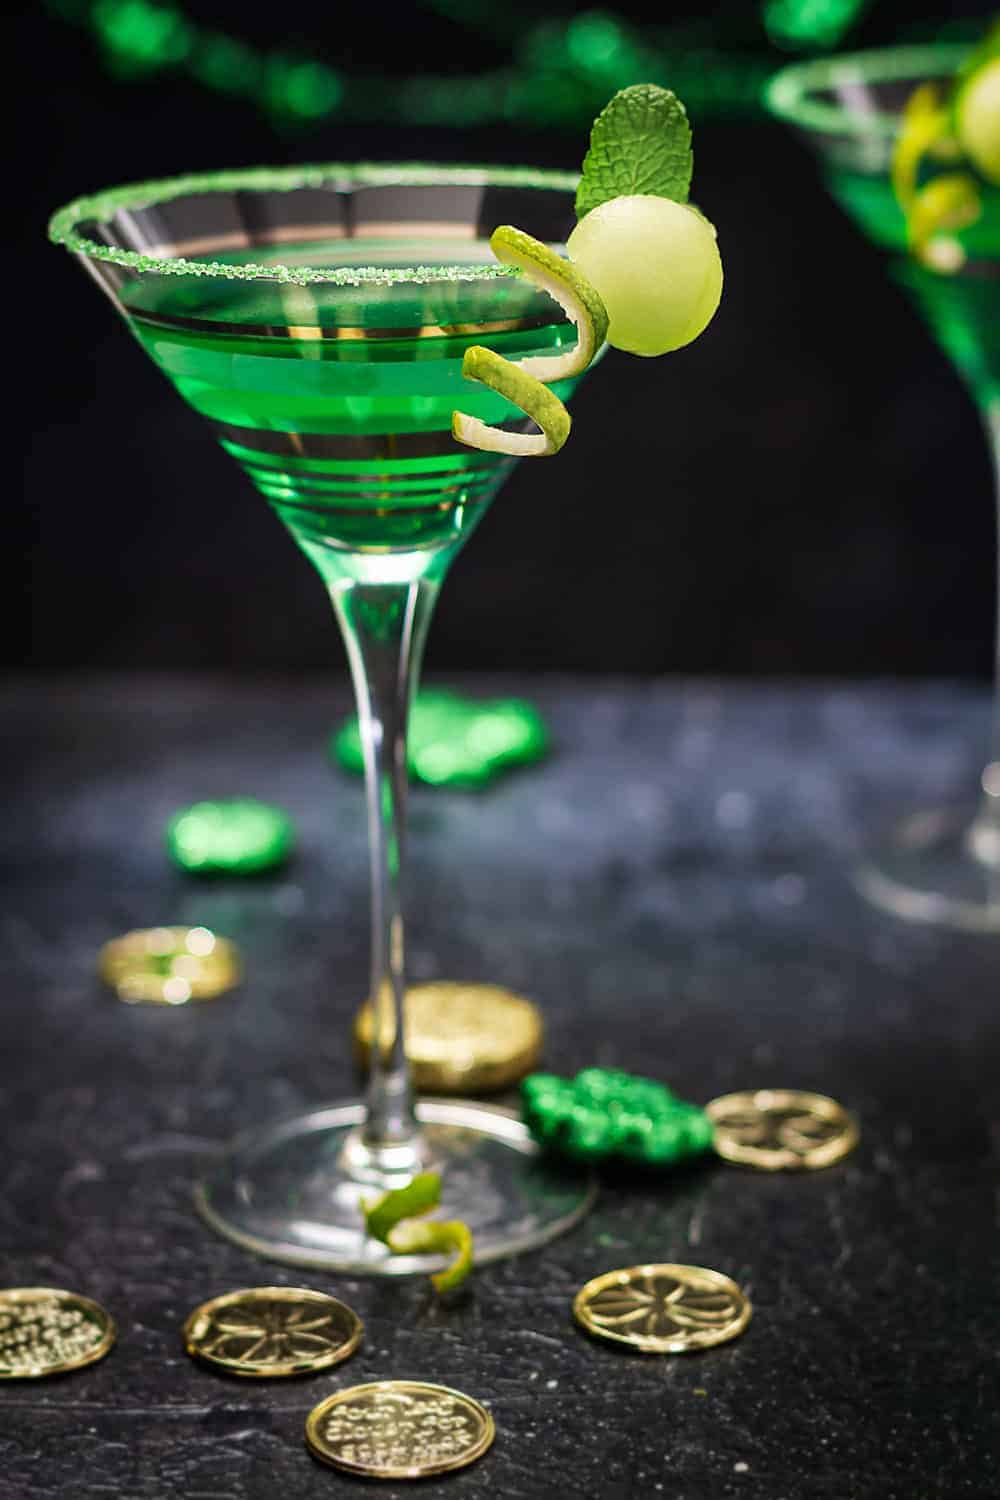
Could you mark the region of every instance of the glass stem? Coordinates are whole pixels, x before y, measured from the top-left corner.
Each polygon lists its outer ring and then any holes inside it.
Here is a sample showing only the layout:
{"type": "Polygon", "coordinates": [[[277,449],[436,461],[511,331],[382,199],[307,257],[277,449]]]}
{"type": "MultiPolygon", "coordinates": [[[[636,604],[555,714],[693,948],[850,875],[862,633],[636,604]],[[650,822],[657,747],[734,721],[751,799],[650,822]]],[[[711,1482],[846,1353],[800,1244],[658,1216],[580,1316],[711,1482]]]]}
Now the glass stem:
{"type": "Polygon", "coordinates": [[[991,734],[989,757],[982,774],[979,809],[968,833],[969,845],[974,855],[985,864],[1000,870],[1000,395],[986,404],[983,414],[990,446],[994,479],[996,527],[994,540],[997,560],[997,589],[995,605],[994,667],[991,734]]]}
{"type": "Polygon", "coordinates": [[[426,1165],[422,1151],[405,1048],[404,1019],[405,972],[402,888],[404,868],[407,789],[407,722],[427,629],[440,585],[438,580],[425,577],[409,583],[369,584],[346,579],[333,582],[330,592],[347,649],[355,691],[365,766],[371,869],[371,964],[369,998],[374,1012],[366,1122],[347,1147],[345,1164],[356,1178],[380,1182],[406,1178],[426,1165]]]}

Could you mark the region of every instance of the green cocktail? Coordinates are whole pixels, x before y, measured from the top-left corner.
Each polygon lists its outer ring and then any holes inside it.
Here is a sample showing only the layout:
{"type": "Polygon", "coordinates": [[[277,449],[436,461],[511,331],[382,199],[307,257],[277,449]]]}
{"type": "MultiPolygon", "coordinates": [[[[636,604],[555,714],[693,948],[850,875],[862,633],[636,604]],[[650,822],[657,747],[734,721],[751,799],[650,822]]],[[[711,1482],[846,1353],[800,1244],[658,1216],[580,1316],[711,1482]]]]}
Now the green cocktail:
{"type": "MultiPolygon", "coordinates": [[[[519,277],[496,275],[496,263],[468,240],[407,242],[367,239],[359,242],[298,242],[280,246],[280,264],[330,268],[337,273],[388,262],[400,274],[432,261],[437,268],[469,266],[470,253],[481,258],[482,278],[360,285],[176,278],[137,279],[125,290],[121,303],[140,342],[186,400],[210,421],[222,444],[239,462],[324,573],[346,565],[336,554],[406,549],[424,566],[432,566],[434,549],[461,540],[480,517],[512,462],[504,456],[462,447],[451,439],[451,413],[460,406],[494,424],[510,419],[509,403],[483,386],[473,389],[460,372],[465,349],[478,342],[511,359],[556,351],[575,342],[575,330],[552,300],[519,277]]],[[[562,381],[552,388],[565,399],[576,382],[562,381]]],[[[249,255],[216,257],[235,266],[249,255]]],[[[279,257],[253,252],[257,265],[279,257]]]]}
{"type": "Polygon", "coordinates": [[[593,1183],[544,1157],[523,1123],[507,1112],[451,1101],[415,1101],[405,1054],[403,900],[408,716],[424,641],[441,580],[516,456],[553,456],[572,427],[563,400],[606,344],[648,357],[683,349],[711,322],[722,294],[723,270],[713,224],[687,201],[693,162],[689,121],[680,99],[659,85],[637,84],[616,94],[595,121],[581,176],[514,168],[342,165],[236,171],[139,184],[77,201],[53,216],[49,235],[76,254],[128,320],[139,341],[272,504],[325,581],[340,625],[355,686],[368,801],[372,915],[369,995],[382,1045],[373,1046],[367,1104],[336,1105],[247,1130],[211,1168],[197,1191],[204,1217],[237,1242],[295,1264],[400,1273],[431,1268],[446,1244],[459,1253],[439,1287],[467,1273],[473,1236],[476,1260],[485,1261],[539,1244],[573,1224],[592,1201],[593,1183]],[[436,1205],[442,1219],[406,1223],[436,1205]]]}
{"type": "Polygon", "coordinates": [[[516,359],[576,345],[576,330],[557,303],[490,253],[489,235],[510,220],[547,245],[561,245],[572,226],[574,176],[521,169],[337,165],[215,174],[127,187],[71,204],[52,221],[51,237],[73,250],[123,313],[140,342],[265,495],[316,566],[330,594],[347,648],[358,704],[367,785],[372,901],[370,993],[387,1049],[373,1048],[367,1103],[336,1104],[263,1125],[254,1118],[198,1186],[197,1202],[213,1226],[243,1245],[296,1264],[397,1274],[436,1269],[438,1257],[424,1253],[391,1254],[365,1231],[362,1203],[430,1168],[442,1175],[441,1213],[472,1228],[479,1262],[537,1245],[571,1225],[588,1206],[594,1189],[588,1178],[545,1162],[521,1122],[508,1113],[458,1101],[414,1101],[405,1055],[402,1005],[405,988],[402,878],[405,838],[407,720],[424,638],[446,570],[513,462],[508,455],[461,445],[451,434],[453,411],[521,429],[521,413],[485,384],[462,379],[462,356],[473,345],[516,359]]]}
{"type": "Polygon", "coordinates": [[[1000,273],[1000,192],[985,192],[981,218],[962,232],[961,239],[968,259],[962,268],[952,273],[931,270],[908,253],[906,223],[889,178],[831,166],[825,175],[831,193],[874,243],[891,255],[891,273],[914,297],[933,333],[969,385],[972,395],[985,413],[1000,400],[1000,326],[998,288],[1000,273]]]}
{"type": "MultiPolygon", "coordinates": [[[[979,218],[953,234],[961,249],[948,269],[937,269],[910,253],[906,218],[897,200],[890,174],[904,105],[921,83],[949,83],[969,51],[965,46],[904,47],[793,65],[778,73],[768,88],[771,111],[797,128],[817,151],[825,180],[832,195],[871,240],[887,252],[891,273],[912,295],[933,334],[967,384],[980,413],[1000,471],[1000,187],[982,181],[979,218]]],[[[965,806],[923,811],[906,820],[887,843],[863,862],[857,874],[859,888],[871,899],[904,917],[974,930],[1000,931],[1000,707],[996,708],[993,742],[978,796],[965,806]]],[[[931,162],[931,172],[955,170],[953,161],[931,162]]]]}

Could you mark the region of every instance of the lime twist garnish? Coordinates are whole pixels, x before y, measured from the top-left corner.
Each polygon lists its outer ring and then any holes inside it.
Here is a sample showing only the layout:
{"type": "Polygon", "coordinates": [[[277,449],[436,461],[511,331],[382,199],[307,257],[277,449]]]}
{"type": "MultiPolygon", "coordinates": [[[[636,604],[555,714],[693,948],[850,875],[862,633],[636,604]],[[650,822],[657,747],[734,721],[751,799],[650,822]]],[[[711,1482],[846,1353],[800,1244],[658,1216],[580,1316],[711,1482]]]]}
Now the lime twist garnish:
{"type": "Polygon", "coordinates": [[[687,199],[692,170],[691,132],[684,106],[669,89],[642,83],[618,92],[595,121],[576,198],[578,224],[568,240],[569,260],[511,225],[498,228],[489,242],[497,258],[517,268],[562,306],[577,328],[577,345],[565,353],[509,361],[479,345],[466,350],[462,374],[501,394],[534,420],[540,431],[532,435],[494,426],[461,412],[453,413],[453,437],[470,446],[518,456],[554,454],[562,447],[570,431],[569,413],[545,383],[580,376],[604,344],[647,357],[680,348],[699,335],[715,313],[722,291],[722,269],[713,226],[687,199]]]}
{"type": "Polygon", "coordinates": [[[519,365],[478,344],[467,349],[463,358],[462,373],[465,378],[479,381],[517,406],[541,428],[538,434],[514,432],[485,423],[480,419],[459,411],[452,413],[452,434],[457,441],[474,448],[518,456],[547,456],[558,452],[569,435],[571,420],[565,405],[540,380],[524,371],[519,365]]]}
{"type": "Polygon", "coordinates": [[[494,255],[503,263],[520,269],[537,285],[559,303],[577,328],[577,344],[568,351],[556,355],[530,356],[517,362],[518,368],[544,383],[578,376],[585,371],[606,340],[608,321],[607,312],[600,297],[575,265],[535,238],[511,226],[501,226],[491,235],[490,244],[494,255]]]}
{"type": "Polygon", "coordinates": [[[601,299],[576,268],[542,242],[511,226],[501,226],[492,234],[489,245],[498,259],[517,268],[562,306],[577,328],[577,344],[564,354],[528,357],[520,361],[510,361],[483,346],[470,346],[463,359],[462,376],[480,381],[516,405],[540,427],[540,434],[519,433],[488,425],[477,418],[458,411],[453,414],[452,429],[454,438],[468,446],[520,456],[545,456],[559,451],[569,434],[571,422],[565,406],[543,382],[575,377],[585,370],[605,341],[608,319],[601,299]]]}
{"type": "Polygon", "coordinates": [[[367,1232],[387,1246],[393,1254],[455,1253],[455,1258],[444,1270],[431,1276],[431,1281],[439,1292],[452,1290],[463,1283],[473,1267],[473,1240],[468,1225],[458,1220],[422,1222],[422,1218],[440,1203],[441,1178],[437,1172],[418,1173],[405,1187],[388,1192],[375,1201],[363,1205],[367,1232]]]}
{"type": "Polygon", "coordinates": [[[983,210],[980,183],[969,167],[993,184],[1000,184],[1000,23],[996,23],[945,89],[933,81],[918,85],[905,104],[893,156],[892,185],[906,220],[909,246],[914,256],[932,269],[951,273],[961,268],[967,255],[957,233],[975,223],[983,210]],[[942,171],[921,184],[922,169],[928,160],[954,165],[956,170],[942,171]]]}

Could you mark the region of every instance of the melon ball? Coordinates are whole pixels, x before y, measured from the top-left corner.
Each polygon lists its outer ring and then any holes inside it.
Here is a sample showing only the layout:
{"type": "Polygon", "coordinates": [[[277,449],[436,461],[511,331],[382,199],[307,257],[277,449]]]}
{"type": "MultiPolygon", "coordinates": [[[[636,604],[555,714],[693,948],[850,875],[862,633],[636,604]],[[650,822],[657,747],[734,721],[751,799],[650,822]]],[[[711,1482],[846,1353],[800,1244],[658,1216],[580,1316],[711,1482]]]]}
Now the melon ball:
{"type": "Polygon", "coordinates": [[[962,88],[956,103],[955,122],[960,142],[970,159],[989,180],[1000,184],[1000,56],[975,71],[967,84],[962,88]]]}
{"type": "Polygon", "coordinates": [[[592,210],[577,225],[567,241],[568,254],[602,298],[609,316],[608,342],[615,348],[643,356],[655,356],[681,348],[697,337],[712,319],[721,298],[723,274],[714,226],[693,207],[653,195],[626,195],[609,200],[592,210]]]}

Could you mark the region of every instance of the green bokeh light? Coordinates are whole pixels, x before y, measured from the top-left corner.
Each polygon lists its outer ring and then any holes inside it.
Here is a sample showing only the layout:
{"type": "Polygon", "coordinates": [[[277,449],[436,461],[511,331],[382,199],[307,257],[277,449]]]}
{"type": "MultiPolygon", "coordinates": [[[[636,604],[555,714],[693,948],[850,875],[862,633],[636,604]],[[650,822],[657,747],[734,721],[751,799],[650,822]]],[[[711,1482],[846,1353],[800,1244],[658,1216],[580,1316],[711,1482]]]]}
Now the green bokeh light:
{"type": "Polygon", "coordinates": [[[195,29],[178,9],[172,6],[151,4],[146,0],[96,0],[91,13],[92,24],[111,61],[127,72],[144,72],[178,64],[186,58],[194,45],[195,29]]]}
{"type": "Polygon", "coordinates": [[[283,115],[304,121],[321,119],[334,112],[342,96],[343,87],[338,75],[323,63],[284,57],[273,57],[268,60],[265,75],[265,87],[267,107],[275,115],[283,115]]]}
{"type": "Polygon", "coordinates": [[[237,39],[221,33],[207,32],[201,36],[191,58],[191,71],[196,80],[208,87],[223,94],[253,96],[258,89],[264,72],[263,62],[251,47],[237,39]]]}
{"type": "MultiPolygon", "coordinates": [[[[469,60],[506,48],[508,61],[459,76],[429,72],[418,57],[407,75],[391,76],[371,69],[343,72],[319,56],[288,55],[279,47],[268,50],[202,25],[173,0],[42,0],[50,14],[95,34],[108,69],[118,77],[134,79],[174,71],[221,95],[251,102],[283,130],[305,130],[327,121],[469,128],[498,123],[576,133],[586,128],[614,90],[642,80],[673,87],[695,118],[760,116],[761,92],[775,68],[775,50],[811,53],[848,45],[871,0],[763,0],[759,6],[731,7],[653,27],[640,26],[611,10],[594,8],[572,16],[549,17],[526,3],[497,6],[486,0],[420,0],[425,9],[436,11],[467,33],[469,60]]],[[[901,30],[913,40],[972,39],[978,33],[975,18],[950,17],[931,23],[915,21],[901,30]]]]}
{"type": "Polygon", "coordinates": [[[266,49],[202,25],[178,3],[167,0],[43,0],[51,15],[89,30],[98,40],[105,63],[117,77],[136,79],[173,71],[223,96],[251,101],[280,127],[305,129],[327,120],[469,127],[498,123],[571,132],[584,131],[615,89],[645,79],[674,87],[694,115],[759,113],[759,92],[773,68],[762,25],[755,23],[761,46],[729,51],[715,40],[710,26],[696,46],[684,32],[668,26],[646,32],[609,10],[593,9],[574,16],[548,19],[533,10],[501,9],[469,0],[424,0],[467,31],[470,59],[484,50],[477,39],[488,35],[503,40],[511,56],[501,65],[459,76],[429,72],[417,60],[409,74],[395,77],[370,70],[343,73],[318,56],[290,55],[280,48],[266,49]]]}
{"type": "Polygon", "coordinates": [[[868,6],[868,0],[765,0],[763,11],[764,25],[771,40],[777,45],[787,49],[807,52],[816,49],[829,49],[838,46],[868,6]]]}
{"type": "Polygon", "coordinates": [[[566,28],[566,42],[569,55],[575,63],[588,70],[602,71],[610,66],[615,66],[630,50],[627,44],[623,27],[612,15],[600,12],[587,12],[573,19],[566,28]]]}

